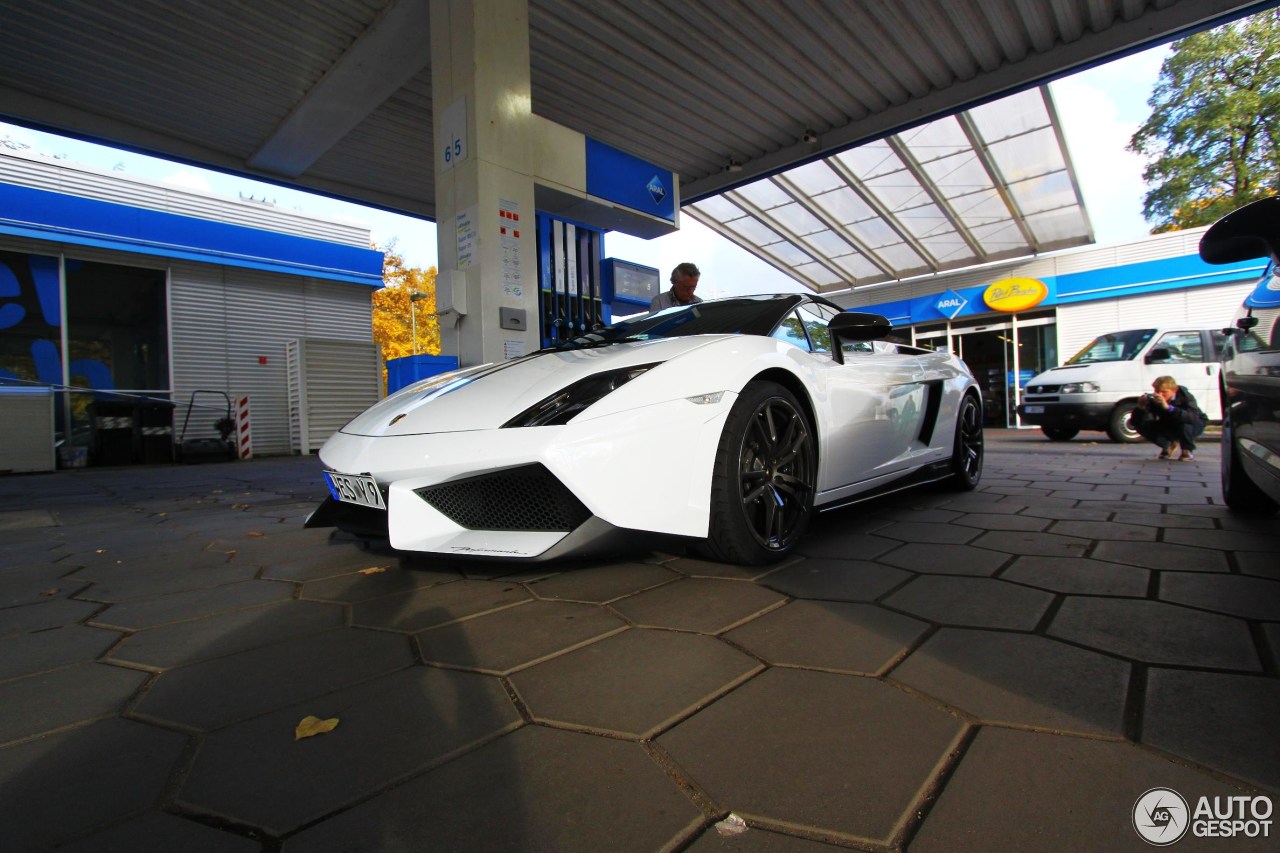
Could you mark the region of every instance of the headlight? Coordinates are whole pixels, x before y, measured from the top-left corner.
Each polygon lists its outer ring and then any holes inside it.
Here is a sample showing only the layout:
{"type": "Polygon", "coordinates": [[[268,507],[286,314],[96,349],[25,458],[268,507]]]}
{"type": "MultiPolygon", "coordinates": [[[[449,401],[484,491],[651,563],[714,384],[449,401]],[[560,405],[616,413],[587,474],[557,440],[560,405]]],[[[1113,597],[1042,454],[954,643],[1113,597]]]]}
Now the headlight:
{"type": "Polygon", "coordinates": [[[628,382],[655,367],[658,362],[600,373],[584,378],[538,402],[504,424],[502,428],[528,427],[566,424],[582,411],[628,382]]]}
{"type": "Polygon", "coordinates": [[[1093,382],[1082,382],[1078,383],[1067,383],[1062,385],[1059,392],[1065,394],[1082,393],[1094,393],[1100,390],[1099,384],[1093,382]]]}

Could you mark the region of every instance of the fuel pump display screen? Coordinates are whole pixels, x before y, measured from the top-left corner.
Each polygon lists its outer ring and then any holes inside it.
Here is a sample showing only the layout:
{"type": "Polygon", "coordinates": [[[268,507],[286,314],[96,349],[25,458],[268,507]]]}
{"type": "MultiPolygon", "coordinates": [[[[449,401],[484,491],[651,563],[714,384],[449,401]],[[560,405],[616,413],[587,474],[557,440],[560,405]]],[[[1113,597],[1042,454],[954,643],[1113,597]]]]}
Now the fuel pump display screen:
{"type": "Polygon", "coordinates": [[[614,259],[610,259],[613,265],[613,275],[614,297],[647,304],[661,292],[658,270],[640,265],[614,259]]]}

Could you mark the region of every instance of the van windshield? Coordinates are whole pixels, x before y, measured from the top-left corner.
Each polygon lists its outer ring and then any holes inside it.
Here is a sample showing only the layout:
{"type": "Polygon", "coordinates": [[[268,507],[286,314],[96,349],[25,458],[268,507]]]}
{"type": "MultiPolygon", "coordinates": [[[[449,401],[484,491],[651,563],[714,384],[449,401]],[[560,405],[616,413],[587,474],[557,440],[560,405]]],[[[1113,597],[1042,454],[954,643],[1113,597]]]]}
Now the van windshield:
{"type": "Polygon", "coordinates": [[[1078,353],[1066,362],[1067,365],[1074,365],[1101,362],[1126,361],[1134,359],[1156,333],[1156,329],[1137,329],[1106,334],[1095,339],[1078,353]]]}

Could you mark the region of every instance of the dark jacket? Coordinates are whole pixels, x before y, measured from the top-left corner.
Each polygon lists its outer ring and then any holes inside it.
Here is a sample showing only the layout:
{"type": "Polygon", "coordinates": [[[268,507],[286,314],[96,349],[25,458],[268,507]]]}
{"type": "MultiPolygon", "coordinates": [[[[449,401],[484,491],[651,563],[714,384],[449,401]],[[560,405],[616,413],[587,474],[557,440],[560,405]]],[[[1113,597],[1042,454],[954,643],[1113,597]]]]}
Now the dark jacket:
{"type": "Polygon", "coordinates": [[[1149,405],[1145,408],[1149,416],[1163,423],[1189,424],[1202,427],[1207,422],[1207,418],[1199,407],[1193,395],[1183,387],[1179,387],[1169,404],[1169,408],[1165,409],[1157,405],[1149,405]]]}

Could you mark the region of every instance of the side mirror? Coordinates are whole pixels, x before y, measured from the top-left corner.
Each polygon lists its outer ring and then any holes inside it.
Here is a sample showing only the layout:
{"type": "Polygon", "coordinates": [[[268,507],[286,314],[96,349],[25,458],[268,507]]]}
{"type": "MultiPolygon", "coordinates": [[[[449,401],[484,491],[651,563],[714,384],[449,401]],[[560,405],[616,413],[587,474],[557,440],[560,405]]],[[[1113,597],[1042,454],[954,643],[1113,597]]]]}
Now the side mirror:
{"type": "Polygon", "coordinates": [[[1235,324],[1237,328],[1244,332],[1246,332],[1257,326],[1259,322],[1259,318],[1253,316],[1250,312],[1248,315],[1237,319],[1235,324]]]}
{"type": "Polygon", "coordinates": [[[839,341],[859,342],[883,339],[890,333],[892,326],[886,318],[877,314],[854,312],[842,312],[830,320],[828,326],[833,338],[839,341]]]}
{"type": "Polygon", "coordinates": [[[838,363],[844,364],[843,342],[862,342],[882,339],[890,333],[892,326],[886,318],[877,314],[857,312],[842,312],[831,319],[827,325],[832,338],[832,355],[838,363]]]}
{"type": "Polygon", "coordinates": [[[1161,347],[1152,350],[1145,358],[1145,362],[1149,364],[1157,362],[1162,362],[1169,361],[1171,357],[1170,351],[1166,348],[1161,347]]]}

